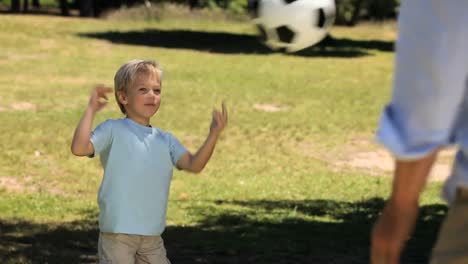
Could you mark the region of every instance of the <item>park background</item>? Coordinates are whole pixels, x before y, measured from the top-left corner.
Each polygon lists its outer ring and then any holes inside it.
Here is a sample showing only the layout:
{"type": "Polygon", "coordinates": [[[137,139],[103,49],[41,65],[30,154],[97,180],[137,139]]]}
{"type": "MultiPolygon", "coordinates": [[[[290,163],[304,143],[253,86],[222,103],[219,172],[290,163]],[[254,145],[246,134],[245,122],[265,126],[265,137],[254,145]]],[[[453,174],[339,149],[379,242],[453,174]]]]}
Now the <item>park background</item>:
{"type": "MultiPolygon", "coordinates": [[[[394,45],[398,30],[395,22],[399,1],[337,0],[338,18],[327,39],[314,47],[292,54],[271,51],[257,41],[255,27],[250,23],[244,0],[200,0],[191,8],[183,1],[155,1],[148,7],[137,1],[103,1],[88,13],[83,12],[83,2],[41,0],[38,7],[31,2],[25,11],[23,2],[0,0],[0,263],[95,263],[98,232],[96,195],[102,176],[99,160],[74,157],[69,150],[74,129],[87,103],[91,89],[97,82],[112,86],[114,73],[121,64],[133,58],[150,58],[160,62],[165,71],[162,105],[151,124],[173,133],[192,151],[198,148],[208,132],[212,109],[225,100],[230,114],[230,123],[218,144],[212,159],[202,174],[196,175],[174,171],[164,237],[169,257],[173,263],[368,263],[370,229],[383,206],[390,189],[392,161],[388,153],[373,142],[380,111],[389,99],[393,73],[394,45]]],[[[402,258],[402,263],[427,263],[427,259],[447,207],[439,197],[441,182],[448,173],[453,150],[448,150],[441,155],[423,197],[419,220],[402,258]]],[[[95,123],[122,117],[112,97],[108,106],[98,114],[95,123]]]]}

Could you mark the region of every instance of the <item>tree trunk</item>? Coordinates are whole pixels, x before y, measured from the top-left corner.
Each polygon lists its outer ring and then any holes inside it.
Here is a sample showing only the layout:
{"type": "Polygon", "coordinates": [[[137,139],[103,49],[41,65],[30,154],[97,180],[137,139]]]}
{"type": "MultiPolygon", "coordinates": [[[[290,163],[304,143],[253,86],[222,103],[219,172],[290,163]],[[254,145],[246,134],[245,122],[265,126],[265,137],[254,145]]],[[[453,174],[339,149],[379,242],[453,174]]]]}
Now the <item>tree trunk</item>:
{"type": "Polygon", "coordinates": [[[93,0],[80,0],[80,16],[83,17],[93,17],[94,15],[94,5],[93,0]]]}
{"type": "Polygon", "coordinates": [[[40,4],[39,0],[33,0],[32,2],[32,6],[35,8],[40,8],[40,4]]]}
{"type": "Polygon", "coordinates": [[[355,25],[357,24],[360,17],[361,12],[362,0],[358,0],[354,1],[354,8],[353,13],[351,19],[349,23],[349,25],[355,25]]]}
{"type": "Polygon", "coordinates": [[[60,0],[59,2],[61,11],[61,15],[64,16],[69,16],[69,8],[68,1],[66,0],[60,0]]]}
{"type": "Polygon", "coordinates": [[[16,13],[20,12],[20,0],[11,0],[11,11],[15,13],[16,13]]]}
{"type": "Polygon", "coordinates": [[[198,7],[199,5],[199,0],[189,0],[189,6],[191,10],[198,7]]]}
{"type": "Polygon", "coordinates": [[[137,0],[127,0],[125,1],[128,8],[129,7],[130,7],[136,4],[137,2],[137,0]]]}
{"type": "Polygon", "coordinates": [[[29,9],[29,0],[23,0],[23,13],[28,13],[29,9]]]}

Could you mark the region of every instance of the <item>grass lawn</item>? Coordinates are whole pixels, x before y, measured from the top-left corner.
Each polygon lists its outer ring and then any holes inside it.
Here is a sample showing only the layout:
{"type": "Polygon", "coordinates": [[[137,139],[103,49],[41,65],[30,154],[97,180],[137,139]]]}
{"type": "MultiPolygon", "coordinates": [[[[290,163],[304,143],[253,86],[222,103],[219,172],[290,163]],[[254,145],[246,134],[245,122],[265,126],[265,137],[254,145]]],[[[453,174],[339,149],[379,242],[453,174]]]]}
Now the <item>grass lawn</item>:
{"type": "MultiPolygon", "coordinates": [[[[292,55],[271,52],[256,41],[254,29],[248,22],[209,17],[182,15],[157,19],[128,19],[119,14],[100,20],[50,16],[0,15],[0,146],[0,263],[95,263],[98,232],[96,196],[102,174],[99,159],[76,158],[69,151],[73,131],[86,105],[91,88],[98,83],[113,85],[113,77],[119,65],[133,58],[152,58],[160,62],[165,71],[162,107],[151,123],[173,133],[192,151],[196,150],[208,132],[212,108],[225,99],[230,113],[230,123],[206,169],[199,176],[175,171],[172,184],[164,238],[170,259],[175,263],[367,263],[370,229],[389,192],[390,172],[366,170],[340,165],[358,152],[372,151],[378,148],[372,142],[381,108],[389,98],[393,68],[395,24],[364,24],[353,28],[333,27],[330,38],[317,46],[292,55]]],[[[431,183],[424,194],[420,220],[403,258],[403,263],[425,263],[446,209],[439,197],[440,183],[431,183]]],[[[95,124],[109,118],[120,118],[118,107],[112,97],[109,106],[98,114],[95,124]]]]}

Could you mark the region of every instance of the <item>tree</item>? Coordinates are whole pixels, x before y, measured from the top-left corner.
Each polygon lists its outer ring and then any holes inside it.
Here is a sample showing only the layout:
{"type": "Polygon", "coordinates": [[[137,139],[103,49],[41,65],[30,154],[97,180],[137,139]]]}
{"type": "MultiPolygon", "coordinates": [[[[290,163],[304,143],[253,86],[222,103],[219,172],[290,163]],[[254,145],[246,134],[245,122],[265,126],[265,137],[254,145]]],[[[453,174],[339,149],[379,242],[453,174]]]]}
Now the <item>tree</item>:
{"type": "Polygon", "coordinates": [[[61,15],[65,16],[69,16],[69,5],[67,0],[60,0],[59,3],[61,11],[61,15]]]}
{"type": "Polygon", "coordinates": [[[193,8],[199,7],[199,0],[188,0],[190,9],[195,9],[193,8]]]}
{"type": "Polygon", "coordinates": [[[11,11],[16,13],[20,12],[20,0],[11,0],[11,11]]]}
{"type": "Polygon", "coordinates": [[[80,16],[83,17],[93,17],[95,14],[94,1],[92,0],[79,0],[80,16]]]}
{"type": "Polygon", "coordinates": [[[29,0],[24,0],[23,3],[23,12],[26,13],[29,11],[29,0]]]}

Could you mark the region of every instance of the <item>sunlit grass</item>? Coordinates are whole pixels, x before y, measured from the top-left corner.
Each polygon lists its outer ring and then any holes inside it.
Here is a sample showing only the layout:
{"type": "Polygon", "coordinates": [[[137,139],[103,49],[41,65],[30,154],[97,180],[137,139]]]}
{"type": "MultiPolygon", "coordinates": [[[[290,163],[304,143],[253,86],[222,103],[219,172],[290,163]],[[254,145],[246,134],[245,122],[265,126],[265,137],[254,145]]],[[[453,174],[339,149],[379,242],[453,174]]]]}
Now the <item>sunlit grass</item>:
{"type": "MultiPolygon", "coordinates": [[[[80,222],[85,229],[95,231],[97,209],[96,196],[102,174],[98,159],[72,157],[69,147],[73,131],[86,105],[91,88],[98,83],[112,85],[115,72],[121,64],[132,58],[150,58],[158,60],[165,70],[162,107],[152,121],[153,125],[172,132],[192,151],[196,150],[207,134],[212,110],[225,100],[230,113],[230,123],[219,143],[212,159],[203,173],[197,176],[175,170],[167,216],[169,242],[184,241],[183,233],[212,238],[199,247],[221,250],[230,240],[229,235],[216,235],[224,229],[238,230],[248,236],[266,237],[251,248],[262,253],[271,234],[279,231],[270,225],[284,226],[316,249],[303,248],[299,242],[291,244],[289,253],[303,255],[320,251],[320,243],[312,242],[338,235],[339,225],[356,218],[359,222],[351,222],[352,228],[343,237],[356,237],[355,247],[360,261],[366,259],[369,227],[389,192],[390,178],[371,176],[366,171],[337,169],[334,158],[355,138],[372,141],[380,111],[389,96],[393,67],[393,52],[384,47],[392,46],[396,29],[394,24],[367,24],[354,28],[334,27],[330,35],[341,45],[311,49],[300,55],[265,52],[265,48],[253,41],[255,29],[246,21],[222,20],[219,24],[203,17],[150,20],[119,19],[118,14],[103,20],[21,15],[0,15],[0,128],[2,152],[0,162],[0,177],[17,179],[20,191],[9,190],[5,185],[0,193],[0,221],[23,222],[25,237],[29,229],[43,231],[43,224],[68,227],[68,223],[80,222]],[[203,44],[192,43],[194,39],[220,41],[215,32],[239,41],[239,45],[223,51],[223,43],[203,44]],[[110,33],[128,37],[128,32],[140,33],[139,45],[124,37],[119,43],[106,38],[110,33]],[[256,109],[254,104],[266,104],[278,107],[281,111],[267,112],[256,109]],[[176,32],[180,38],[172,44],[156,38],[172,36],[176,32]],[[185,42],[183,32],[192,32],[196,37],[185,42]],[[317,232],[316,236],[308,242],[306,232],[317,232]],[[18,103],[28,103],[24,109],[14,109],[18,103]],[[204,230],[198,233],[188,227],[204,230]],[[248,224],[260,226],[258,231],[248,224]],[[303,234],[295,228],[307,230],[303,234]]],[[[423,198],[423,205],[434,206],[441,203],[438,193],[441,184],[430,184],[423,198]]],[[[121,116],[112,97],[109,106],[97,116],[95,123],[121,116]]],[[[24,258],[19,244],[0,243],[0,250],[20,252],[7,261],[24,258]]],[[[245,247],[243,238],[238,237],[233,246],[234,254],[245,247]]],[[[347,244],[339,244],[335,249],[348,257],[347,244]]],[[[333,259],[333,247],[326,243],[326,255],[333,259]]],[[[290,239],[286,229],[278,235],[290,239]]],[[[36,258],[46,260],[48,254],[36,258]]],[[[377,173],[385,177],[389,173],[377,173]]]]}

